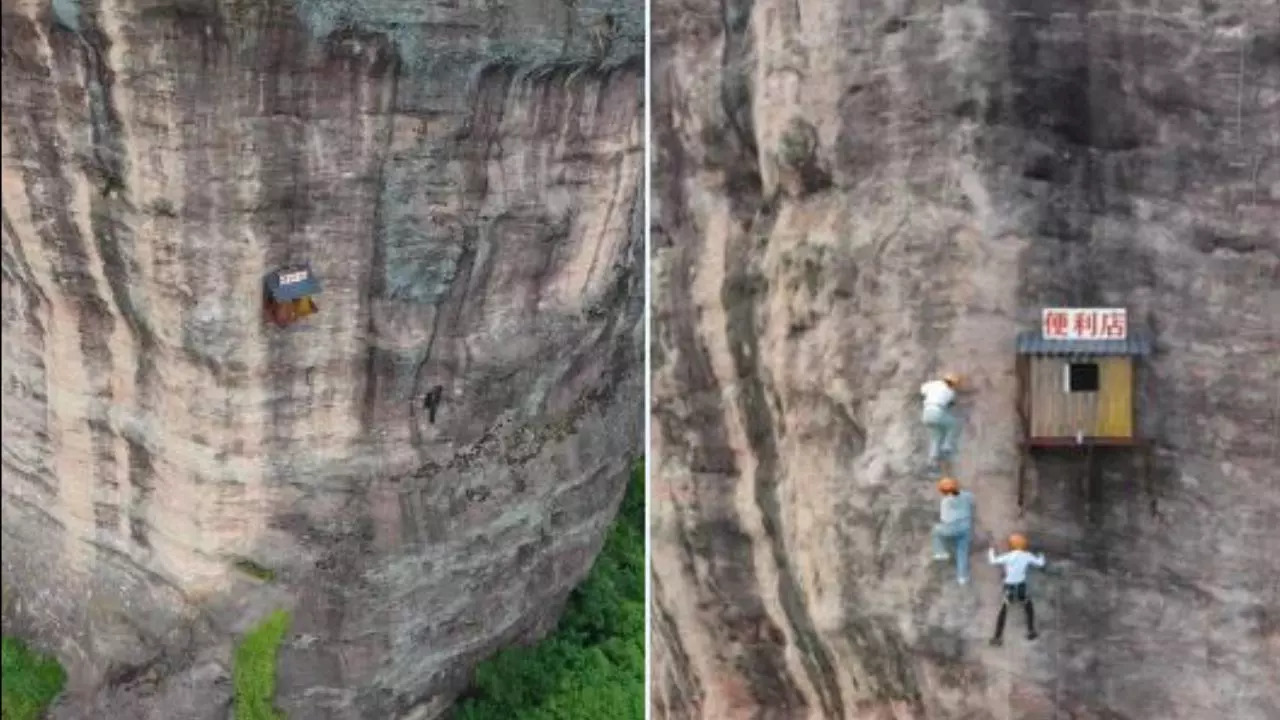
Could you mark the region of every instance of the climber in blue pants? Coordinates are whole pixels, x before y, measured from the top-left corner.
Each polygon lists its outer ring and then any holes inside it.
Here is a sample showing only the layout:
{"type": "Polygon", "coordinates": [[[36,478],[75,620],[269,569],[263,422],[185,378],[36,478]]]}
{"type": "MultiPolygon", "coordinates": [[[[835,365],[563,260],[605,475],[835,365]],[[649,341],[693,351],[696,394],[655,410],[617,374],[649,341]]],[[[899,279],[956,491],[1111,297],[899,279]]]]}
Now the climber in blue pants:
{"type": "Polygon", "coordinates": [[[944,477],[938,483],[938,490],[943,496],[940,506],[940,522],[935,525],[932,532],[933,558],[939,561],[950,559],[947,549],[948,543],[954,546],[957,580],[960,585],[968,584],[969,577],[969,555],[972,537],[972,526],[975,502],[972,493],[966,490],[962,491],[954,478],[944,477]]]}

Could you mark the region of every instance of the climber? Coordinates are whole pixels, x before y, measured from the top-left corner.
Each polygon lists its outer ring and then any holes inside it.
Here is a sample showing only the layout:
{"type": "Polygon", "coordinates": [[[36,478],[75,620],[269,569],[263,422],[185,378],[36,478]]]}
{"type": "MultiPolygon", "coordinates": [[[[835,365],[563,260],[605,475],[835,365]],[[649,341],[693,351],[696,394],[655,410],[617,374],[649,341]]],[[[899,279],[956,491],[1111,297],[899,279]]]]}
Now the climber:
{"type": "Polygon", "coordinates": [[[1043,555],[1034,555],[1026,551],[1028,545],[1027,538],[1018,532],[1009,537],[1010,552],[997,556],[994,548],[989,548],[988,559],[990,564],[1003,566],[1004,574],[1002,603],[997,618],[995,632],[989,643],[994,646],[1001,646],[1007,610],[1010,603],[1018,602],[1024,604],[1027,628],[1026,638],[1033,641],[1038,635],[1035,629],[1033,603],[1027,592],[1027,570],[1029,566],[1045,567],[1045,559],[1043,555]]]}
{"type": "Polygon", "coordinates": [[[947,552],[947,544],[951,542],[954,546],[958,584],[966,585],[969,578],[969,555],[972,532],[972,524],[975,504],[973,494],[966,490],[960,490],[958,482],[951,477],[943,477],[936,486],[943,496],[940,506],[940,521],[932,529],[933,560],[942,561],[950,558],[947,552]]]}
{"type": "Polygon", "coordinates": [[[940,462],[945,458],[948,462],[955,451],[955,442],[959,424],[950,409],[954,402],[960,383],[960,377],[954,373],[946,373],[941,380],[931,380],[921,385],[920,392],[923,399],[922,422],[931,431],[928,466],[930,470],[940,469],[940,462]]]}
{"type": "Polygon", "coordinates": [[[434,424],[436,419],[437,409],[442,399],[443,389],[443,385],[435,385],[429,391],[424,398],[423,407],[428,410],[430,423],[434,424]]]}

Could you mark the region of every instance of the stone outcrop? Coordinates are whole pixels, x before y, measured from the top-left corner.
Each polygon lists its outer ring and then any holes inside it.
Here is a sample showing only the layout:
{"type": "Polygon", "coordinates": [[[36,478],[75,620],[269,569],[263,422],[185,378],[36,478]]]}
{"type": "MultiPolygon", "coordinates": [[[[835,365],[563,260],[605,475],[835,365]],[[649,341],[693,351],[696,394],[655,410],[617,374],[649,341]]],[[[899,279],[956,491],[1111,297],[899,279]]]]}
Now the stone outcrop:
{"type": "Polygon", "coordinates": [[[1280,716],[1280,554],[1280,496],[1274,484],[1280,444],[1280,6],[1272,0],[1220,3],[1025,0],[953,2],[658,2],[654,6],[653,448],[654,717],[676,720],[847,718],[1263,720],[1280,716]],[[1157,343],[1141,374],[1140,424],[1155,446],[1149,485],[1126,452],[1101,454],[1093,487],[1080,488],[1081,457],[1044,457],[1031,469],[1025,515],[1016,503],[1015,333],[1036,327],[1041,306],[1124,306],[1157,343]],[[928,531],[938,512],[933,478],[924,472],[917,392],[922,381],[946,369],[970,378],[957,474],[979,500],[974,584],[962,589],[951,571],[928,563],[928,531]],[[1023,528],[1051,565],[1033,584],[1043,636],[1025,643],[1016,612],[1003,649],[987,647],[998,604],[998,574],[983,560],[989,543],[1023,528]]]}
{"type": "Polygon", "coordinates": [[[280,654],[278,705],[288,716],[310,720],[439,716],[477,662],[504,645],[537,637],[553,626],[569,590],[586,574],[621,498],[630,461],[641,451],[643,298],[641,5],[546,2],[259,2],[188,0],[3,1],[3,560],[6,628],[56,652],[72,676],[56,718],[225,718],[230,700],[229,665],[233,638],[277,607],[291,610],[294,622],[280,654]],[[310,262],[322,285],[318,314],[283,329],[262,319],[263,274],[294,262],[310,262]],[[587,30],[609,9],[618,14],[621,34],[602,49],[587,30]],[[435,388],[441,399],[433,418],[423,405],[435,388]]]}

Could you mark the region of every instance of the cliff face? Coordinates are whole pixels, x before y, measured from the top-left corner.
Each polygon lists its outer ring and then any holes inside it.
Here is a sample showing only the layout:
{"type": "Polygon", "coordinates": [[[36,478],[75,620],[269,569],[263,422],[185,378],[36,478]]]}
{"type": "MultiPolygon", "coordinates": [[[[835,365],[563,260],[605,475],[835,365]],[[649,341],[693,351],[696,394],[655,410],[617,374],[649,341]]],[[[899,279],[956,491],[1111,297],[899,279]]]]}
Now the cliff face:
{"type": "Polygon", "coordinates": [[[725,0],[720,6],[659,0],[654,9],[654,443],[653,532],[655,718],[1246,719],[1280,718],[1275,688],[1280,680],[1280,497],[1275,486],[1280,418],[1280,6],[1272,0],[1230,3],[992,1],[954,3],[725,0]],[[1128,306],[1134,325],[1154,332],[1157,351],[1143,368],[1139,420],[1156,447],[1149,486],[1128,453],[1102,453],[1090,496],[1080,486],[1083,459],[1045,457],[1031,471],[1025,516],[1017,514],[1014,335],[1037,326],[1041,306],[1128,306]],[[929,565],[927,533],[938,512],[934,479],[925,473],[917,391],[922,381],[946,369],[966,374],[975,392],[966,400],[957,475],[979,501],[974,583],[959,588],[952,569],[929,565]],[[987,647],[998,605],[998,574],[983,560],[988,542],[1024,528],[1052,566],[1033,583],[1042,637],[1026,643],[1016,609],[1002,650],[987,647]]]}
{"type": "Polygon", "coordinates": [[[71,695],[56,717],[225,718],[231,638],[277,607],[293,611],[293,627],[280,653],[278,706],[297,719],[435,717],[468,678],[473,664],[505,644],[537,636],[553,626],[567,593],[586,573],[619,501],[642,435],[641,75],[636,62],[639,7],[619,9],[623,32],[605,57],[593,57],[585,28],[608,7],[583,3],[572,17],[562,3],[376,3],[24,2],[4,0],[3,77],[3,558],[6,631],[33,636],[60,656],[72,675],[71,695]],[[295,262],[310,262],[323,287],[317,314],[283,330],[262,320],[263,274],[295,262]],[[443,394],[433,422],[423,402],[437,385],[443,394]]]}

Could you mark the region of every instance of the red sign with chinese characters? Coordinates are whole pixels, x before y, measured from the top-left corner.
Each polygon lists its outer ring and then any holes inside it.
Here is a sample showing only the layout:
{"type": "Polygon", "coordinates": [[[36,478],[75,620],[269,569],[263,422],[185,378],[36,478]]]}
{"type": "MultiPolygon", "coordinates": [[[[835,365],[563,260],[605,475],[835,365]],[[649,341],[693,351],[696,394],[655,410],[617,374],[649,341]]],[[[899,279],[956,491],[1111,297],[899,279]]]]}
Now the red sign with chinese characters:
{"type": "Polygon", "coordinates": [[[1050,308],[1042,310],[1042,338],[1047,339],[1076,340],[1122,340],[1127,338],[1127,311],[1122,308],[1050,308]]]}

